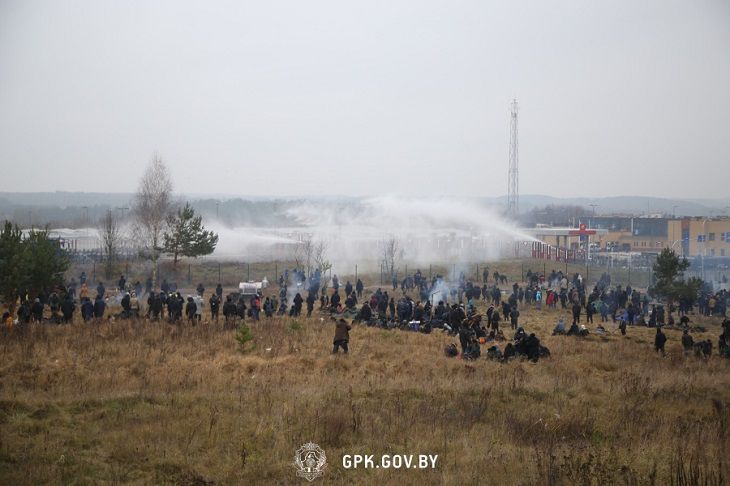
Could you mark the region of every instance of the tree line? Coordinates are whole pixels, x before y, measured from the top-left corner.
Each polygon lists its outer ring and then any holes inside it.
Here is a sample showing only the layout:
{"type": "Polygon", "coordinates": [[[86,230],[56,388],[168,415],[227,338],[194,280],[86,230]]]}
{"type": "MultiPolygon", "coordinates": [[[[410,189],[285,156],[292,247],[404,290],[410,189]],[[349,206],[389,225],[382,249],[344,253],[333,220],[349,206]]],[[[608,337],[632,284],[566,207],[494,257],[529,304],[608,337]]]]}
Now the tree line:
{"type": "MultiPolygon", "coordinates": [[[[218,235],[203,226],[202,219],[187,202],[183,206],[175,201],[171,176],[167,167],[159,156],[155,154],[141,178],[132,207],[131,238],[139,249],[139,257],[150,259],[156,264],[161,255],[170,255],[175,267],[181,258],[202,256],[213,253],[218,242],[218,235]]],[[[0,237],[0,293],[4,302],[13,305],[18,297],[31,297],[64,283],[64,275],[70,264],[67,252],[61,248],[59,241],[50,237],[48,229],[31,229],[25,232],[16,224],[5,220],[0,237]]],[[[105,262],[106,278],[111,278],[118,253],[122,243],[123,232],[118,219],[112,210],[108,210],[99,222],[98,229],[105,262]]],[[[156,285],[156,265],[153,265],[153,285],[156,285]]]]}

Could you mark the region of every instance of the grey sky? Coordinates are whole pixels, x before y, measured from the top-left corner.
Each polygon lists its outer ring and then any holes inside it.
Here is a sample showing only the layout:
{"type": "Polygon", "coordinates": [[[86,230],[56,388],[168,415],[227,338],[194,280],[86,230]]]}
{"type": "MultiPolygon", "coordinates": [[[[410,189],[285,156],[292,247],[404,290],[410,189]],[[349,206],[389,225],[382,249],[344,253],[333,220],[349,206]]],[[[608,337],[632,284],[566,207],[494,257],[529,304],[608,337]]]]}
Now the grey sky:
{"type": "Polygon", "coordinates": [[[520,104],[520,192],[568,196],[636,195],[702,197],[726,197],[730,170],[730,4],[727,0],[563,1],[365,1],[153,2],[0,0],[0,178],[3,190],[133,191],[144,166],[157,150],[171,167],[176,189],[183,192],[271,195],[347,194],[428,194],[503,195],[506,191],[510,100],[516,96],[520,104]]]}

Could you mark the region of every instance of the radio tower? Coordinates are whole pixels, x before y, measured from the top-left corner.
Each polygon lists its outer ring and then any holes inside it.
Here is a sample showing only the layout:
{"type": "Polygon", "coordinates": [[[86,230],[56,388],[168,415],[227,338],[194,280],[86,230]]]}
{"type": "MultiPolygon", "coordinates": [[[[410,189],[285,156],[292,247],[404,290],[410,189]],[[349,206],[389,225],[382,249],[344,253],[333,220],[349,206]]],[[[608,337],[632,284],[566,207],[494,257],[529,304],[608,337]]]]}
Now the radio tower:
{"type": "Polygon", "coordinates": [[[509,162],[508,187],[508,206],[507,210],[508,214],[514,218],[518,216],[519,209],[518,204],[519,200],[518,181],[518,143],[517,139],[518,135],[518,128],[517,124],[518,118],[518,111],[516,98],[511,104],[510,133],[509,162]]]}

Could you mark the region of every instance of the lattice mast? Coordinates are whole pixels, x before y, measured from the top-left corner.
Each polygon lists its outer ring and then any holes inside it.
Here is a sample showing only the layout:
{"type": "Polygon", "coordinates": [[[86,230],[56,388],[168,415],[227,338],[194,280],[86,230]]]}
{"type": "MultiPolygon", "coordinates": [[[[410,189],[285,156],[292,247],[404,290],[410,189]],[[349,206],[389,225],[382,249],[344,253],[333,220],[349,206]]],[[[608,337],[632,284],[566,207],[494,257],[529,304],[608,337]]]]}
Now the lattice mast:
{"type": "Polygon", "coordinates": [[[508,183],[508,206],[507,211],[510,216],[517,217],[519,212],[519,198],[518,181],[519,177],[518,160],[518,108],[516,98],[511,104],[510,131],[509,162],[508,183]]]}

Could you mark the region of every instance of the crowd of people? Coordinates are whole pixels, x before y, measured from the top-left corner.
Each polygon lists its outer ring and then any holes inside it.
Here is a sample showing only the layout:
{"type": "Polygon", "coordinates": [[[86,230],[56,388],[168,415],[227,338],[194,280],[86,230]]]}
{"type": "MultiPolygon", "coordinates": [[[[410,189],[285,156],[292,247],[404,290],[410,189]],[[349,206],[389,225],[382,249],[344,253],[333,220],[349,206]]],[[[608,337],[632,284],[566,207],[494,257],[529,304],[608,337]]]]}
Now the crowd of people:
{"type": "MultiPolygon", "coordinates": [[[[8,327],[36,322],[71,323],[77,308],[84,322],[112,319],[144,318],[178,324],[186,321],[193,325],[202,322],[205,306],[209,308],[211,322],[218,322],[221,313],[226,327],[234,328],[247,317],[255,321],[276,316],[296,316],[312,315],[318,302],[320,313],[331,316],[339,326],[336,341],[343,341],[342,322],[386,329],[397,329],[429,334],[437,330],[458,338],[459,347],[454,343],[445,350],[446,355],[460,354],[465,360],[481,357],[481,346],[487,346],[487,358],[506,360],[522,354],[533,361],[549,353],[534,333],[527,333],[520,324],[520,311],[529,308],[560,313],[552,335],[585,337],[591,333],[608,334],[605,323],[612,322],[624,336],[629,326],[656,327],[655,349],[663,355],[667,337],[661,329],[679,326],[683,329],[682,346],[686,355],[711,356],[712,342],[706,339],[694,342],[691,333],[699,329],[691,327],[688,315],[696,306],[698,313],[707,316],[725,316],[728,297],[727,291],[711,292],[704,288],[695,298],[686,298],[669,307],[652,302],[650,296],[630,286],[612,285],[610,277],[605,273],[589,291],[581,274],[568,275],[558,270],[545,275],[528,270],[524,285],[516,283],[505,289],[509,281],[507,275],[484,268],[479,283],[467,278],[463,272],[455,278],[446,279],[441,274],[428,278],[419,270],[401,279],[393,278],[393,289],[378,288],[365,298],[365,285],[360,278],[342,284],[336,274],[328,279],[317,270],[308,276],[302,269],[285,270],[278,278],[279,290],[265,297],[259,292],[251,296],[237,292],[225,295],[220,283],[204,298],[206,290],[202,283],[198,284],[193,295],[183,296],[175,284],[162,280],[159,291],[154,290],[151,278],[130,284],[122,274],[112,292],[108,292],[103,282],[98,282],[92,299],[87,274],[81,273],[78,282],[73,277],[67,286],[57,286],[32,298],[26,292],[19,297],[16,319],[6,311],[3,320],[8,327]],[[110,313],[110,303],[119,304],[121,312],[110,313]],[[508,340],[503,332],[508,328],[512,338],[508,340]],[[478,306],[487,310],[478,313],[478,306]]],[[[718,343],[721,354],[727,354],[730,341],[730,325],[726,319],[718,343]]],[[[335,348],[349,349],[341,344],[335,348]]]]}

